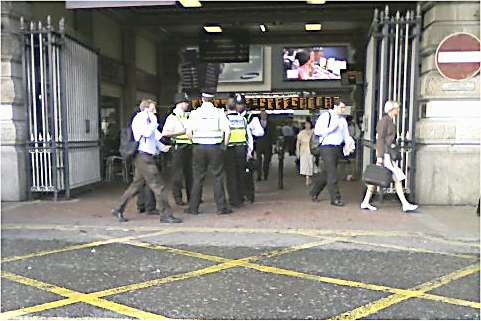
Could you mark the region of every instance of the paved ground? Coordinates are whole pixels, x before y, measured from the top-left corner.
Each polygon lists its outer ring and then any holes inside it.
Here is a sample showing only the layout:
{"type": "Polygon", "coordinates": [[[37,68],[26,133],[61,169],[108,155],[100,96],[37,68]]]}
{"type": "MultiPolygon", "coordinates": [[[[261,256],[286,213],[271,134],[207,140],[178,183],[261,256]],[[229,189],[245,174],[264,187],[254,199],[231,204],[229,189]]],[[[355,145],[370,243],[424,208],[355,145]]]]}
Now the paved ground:
{"type": "Polygon", "coordinates": [[[320,204],[310,203],[300,179],[287,175],[285,191],[276,191],[274,181],[258,183],[258,202],[228,217],[212,215],[213,205],[206,192],[205,214],[196,217],[181,215],[185,220],[184,224],[173,226],[158,223],[155,217],[135,215],[135,208],[130,206],[128,216],[133,219],[125,224],[116,223],[108,213],[123,186],[105,186],[93,193],[80,194],[76,200],[56,203],[41,201],[2,205],[2,278],[1,319],[135,318],[148,319],[175,318],[186,319],[480,319],[479,220],[471,207],[449,208],[423,207],[415,216],[399,213],[398,203],[387,201],[376,215],[357,210],[358,183],[345,183],[342,188],[349,207],[334,210],[327,205],[326,196],[320,204]]]}

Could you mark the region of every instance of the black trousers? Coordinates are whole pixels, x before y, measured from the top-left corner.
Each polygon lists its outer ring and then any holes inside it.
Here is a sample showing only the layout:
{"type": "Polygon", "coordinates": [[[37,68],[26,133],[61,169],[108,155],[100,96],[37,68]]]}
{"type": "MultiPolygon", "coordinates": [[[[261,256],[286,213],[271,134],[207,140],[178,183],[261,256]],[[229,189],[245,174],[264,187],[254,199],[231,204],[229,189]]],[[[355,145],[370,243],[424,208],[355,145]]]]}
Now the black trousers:
{"type": "Polygon", "coordinates": [[[225,164],[226,186],[230,205],[238,207],[243,201],[244,196],[247,192],[246,177],[246,163],[247,145],[237,145],[228,147],[225,153],[225,164]]]}
{"type": "Polygon", "coordinates": [[[198,211],[201,198],[202,188],[207,172],[210,171],[214,177],[214,197],[218,211],[225,209],[226,205],[224,183],[224,151],[220,145],[193,145],[193,180],[192,191],[189,206],[190,211],[194,212],[198,211]]]}
{"type": "Polygon", "coordinates": [[[258,171],[257,176],[258,180],[262,180],[262,176],[266,181],[268,179],[270,166],[272,155],[272,145],[266,146],[262,146],[258,145],[256,151],[258,164],[257,168],[258,171]]]}
{"type": "Polygon", "coordinates": [[[311,191],[311,196],[318,196],[327,185],[331,200],[340,199],[341,197],[338,185],[337,170],[337,164],[342,152],[342,147],[328,146],[321,148],[321,152],[320,156],[319,165],[320,174],[315,177],[311,191]]]}
{"type": "Polygon", "coordinates": [[[185,183],[187,201],[191,200],[190,199],[192,184],[192,145],[188,144],[176,144],[172,156],[172,162],[171,166],[172,174],[172,190],[174,198],[177,202],[182,202],[183,197],[182,192],[182,188],[185,183]]]}
{"type": "Polygon", "coordinates": [[[156,209],[156,205],[155,196],[153,192],[147,184],[144,184],[144,185],[140,190],[137,196],[137,208],[139,212],[150,212],[155,210],[156,209]]]}

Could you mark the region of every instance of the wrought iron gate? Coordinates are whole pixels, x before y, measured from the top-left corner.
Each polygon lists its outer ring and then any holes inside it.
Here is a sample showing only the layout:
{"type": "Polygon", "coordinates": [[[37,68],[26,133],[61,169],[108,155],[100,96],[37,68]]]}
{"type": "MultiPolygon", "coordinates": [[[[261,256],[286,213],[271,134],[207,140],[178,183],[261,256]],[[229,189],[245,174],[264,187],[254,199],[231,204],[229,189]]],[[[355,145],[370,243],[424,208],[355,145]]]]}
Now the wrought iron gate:
{"type": "MultiPolygon", "coordinates": [[[[376,127],[378,119],[382,118],[384,103],[388,100],[394,100],[400,103],[400,113],[395,122],[397,130],[397,143],[402,147],[402,158],[399,164],[408,177],[404,182],[404,187],[410,198],[414,199],[415,189],[415,182],[414,178],[416,166],[415,128],[418,111],[417,105],[419,65],[419,41],[421,29],[421,15],[420,8],[418,4],[416,11],[407,11],[403,17],[398,10],[395,15],[390,15],[388,6],[383,12],[375,10],[368,43],[366,57],[366,76],[363,153],[363,170],[367,165],[375,162],[375,156],[376,127]]],[[[394,193],[393,187],[387,189],[387,193],[394,193]]]]}
{"type": "Polygon", "coordinates": [[[27,144],[27,161],[29,177],[28,184],[29,196],[33,192],[53,192],[56,200],[59,192],[64,191],[66,198],[69,198],[71,189],[100,181],[99,104],[98,53],[64,34],[63,18],[59,23],[58,31],[54,30],[49,16],[46,23],[32,22],[27,24],[21,18],[21,28],[24,39],[23,64],[26,95],[28,129],[27,144]]]}

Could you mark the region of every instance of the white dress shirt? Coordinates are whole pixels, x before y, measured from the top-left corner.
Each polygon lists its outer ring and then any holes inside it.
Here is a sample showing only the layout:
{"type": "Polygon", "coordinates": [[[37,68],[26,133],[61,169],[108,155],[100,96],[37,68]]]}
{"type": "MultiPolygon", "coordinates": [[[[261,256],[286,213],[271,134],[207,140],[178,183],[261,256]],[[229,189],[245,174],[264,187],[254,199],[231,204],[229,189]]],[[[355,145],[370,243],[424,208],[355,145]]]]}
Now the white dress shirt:
{"type": "MultiPolygon", "coordinates": [[[[254,149],[254,136],[259,137],[260,137],[264,135],[264,128],[261,124],[258,117],[253,117],[251,121],[247,125],[247,140],[248,152],[248,156],[252,156],[252,153],[254,149]]],[[[240,115],[245,118],[247,119],[247,111],[244,110],[240,115]]]]}
{"type": "Polygon", "coordinates": [[[347,141],[350,136],[349,135],[347,122],[345,118],[338,115],[332,110],[328,110],[327,112],[323,112],[319,117],[316,123],[314,131],[314,135],[320,136],[321,145],[331,145],[338,146],[347,141]],[[329,124],[329,114],[331,115],[331,119],[329,124]]]}
{"type": "Polygon", "coordinates": [[[138,150],[149,154],[153,155],[157,154],[165,149],[165,145],[159,142],[162,136],[158,129],[157,130],[158,124],[157,118],[154,113],[150,113],[146,110],[137,113],[132,122],[132,130],[135,140],[139,142],[138,150]]]}

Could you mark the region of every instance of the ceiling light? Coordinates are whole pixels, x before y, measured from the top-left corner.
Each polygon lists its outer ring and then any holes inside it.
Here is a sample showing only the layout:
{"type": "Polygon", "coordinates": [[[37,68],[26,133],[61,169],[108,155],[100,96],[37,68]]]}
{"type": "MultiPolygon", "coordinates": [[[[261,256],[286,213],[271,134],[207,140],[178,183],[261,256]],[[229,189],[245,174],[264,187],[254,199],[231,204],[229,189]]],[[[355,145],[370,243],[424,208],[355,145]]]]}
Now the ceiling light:
{"type": "Polygon", "coordinates": [[[325,4],[326,1],[324,0],[307,0],[306,2],[309,4],[318,5],[325,4]]]}
{"type": "Polygon", "coordinates": [[[194,7],[200,7],[203,5],[197,0],[179,0],[179,2],[182,6],[187,8],[194,7]]]}
{"type": "Polygon", "coordinates": [[[266,26],[264,24],[260,24],[259,26],[262,32],[266,32],[266,26]]]}
{"type": "Polygon", "coordinates": [[[307,23],[309,24],[305,24],[305,30],[308,31],[320,31],[321,29],[321,24],[317,23],[307,23]]]}
{"type": "Polygon", "coordinates": [[[203,27],[206,32],[213,33],[220,33],[222,32],[222,28],[219,26],[211,25],[213,26],[205,26],[203,27]]]}

